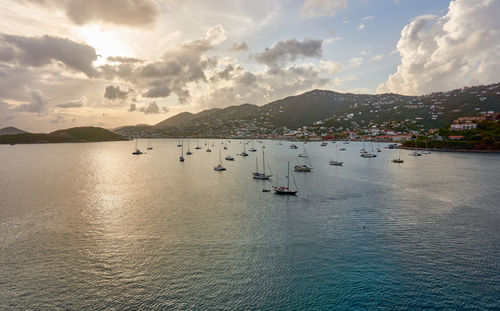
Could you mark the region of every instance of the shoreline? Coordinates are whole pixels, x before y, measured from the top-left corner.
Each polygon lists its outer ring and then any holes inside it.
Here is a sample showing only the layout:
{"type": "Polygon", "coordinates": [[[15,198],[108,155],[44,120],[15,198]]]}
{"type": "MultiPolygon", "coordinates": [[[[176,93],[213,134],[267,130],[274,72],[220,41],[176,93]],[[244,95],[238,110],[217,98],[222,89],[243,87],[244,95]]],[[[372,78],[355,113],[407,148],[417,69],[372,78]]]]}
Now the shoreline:
{"type": "MultiPolygon", "coordinates": [[[[426,149],[429,151],[444,152],[453,152],[472,153],[500,153],[500,150],[479,150],[459,149],[445,149],[431,148],[426,149]]],[[[400,149],[411,150],[415,150],[415,148],[413,147],[403,147],[400,149]]],[[[421,150],[425,150],[423,149],[418,149],[421,150]]]]}

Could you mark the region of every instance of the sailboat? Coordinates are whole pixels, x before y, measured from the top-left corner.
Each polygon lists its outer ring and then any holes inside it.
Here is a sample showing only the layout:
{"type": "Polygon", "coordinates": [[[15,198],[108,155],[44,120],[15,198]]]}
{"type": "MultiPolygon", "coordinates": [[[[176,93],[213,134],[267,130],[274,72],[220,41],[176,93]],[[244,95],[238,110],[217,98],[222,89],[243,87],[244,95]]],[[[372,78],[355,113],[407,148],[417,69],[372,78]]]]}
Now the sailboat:
{"type": "Polygon", "coordinates": [[[324,146],[323,147],[328,145],[328,143],[326,142],[322,142],[320,146],[324,146]]]}
{"type": "Polygon", "coordinates": [[[226,155],[225,160],[230,161],[234,161],[234,157],[230,156],[231,155],[226,155]]]}
{"type": "Polygon", "coordinates": [[[179,140],[179,144],[178,142],[177,147],[182,147],[182,144],[180,138],[179,140]]]}
{"type": "Polygon", "coordinates": [[[187,150],[186,155],[191,155],[192,153],[190,150],[190,142],[188,138],[188,152],[187,150]]]}
{"type": "Polygon", "coordinates": [[[255,141],[251,140],[252,147],[248,150],[251,152],[256,152],[257,151],[254,146],[254,142],[255,141]]]}
{"type": "Polygon", "coordinates": [[[426,146],[424,151],[422,151],[422,154],[431,154],[431,150],[430,152],[427,148],[428,140],[426,136],[426,146]]]}
{"type": "Polygon", "coordinates": [[[307,152],[304,144],[304,152],[302,157],[300,158],[304,160],[302,161],[301,162],[299,158],[299,164],[294,167],[294,171],[299,172],[311,172],[313,168],[312,169],[312,164],[307,154],[307,152]]]}
{"type": "Polygon", "coordinates": [[[291,144],[290,147],[290,149],[298,149],[298,148],[295,144],[291,144]]]}
{"type": "MultiPolygon", "coordinates": [[[[262,151],[263,167],[263,171],[261,172],[259,172],[258,167],[258,160],[256,157],[256,172],[253,173],[253,178],[256,179],[265,180],[269,180],[272,175],[273,174],[266,174],[266,164],[264,151],[262,151]]],[[[270,172],[270,167],[269,170],[270,172]]]]}
{"type": "MultiPolygon", "coordinates": [[[[341,161],[334,160],[330,159],[329,164],[335,166],[342,166],[343,164],[343,162],[341,161]]],[[[337,151],[338,147],[335,152],[336,157],[337,159],[337,151]]]]}
{"type": "Polygon", "coordinates": [[[185,162],[184,161],[183,153],[184,155],[183,150],[183,146],[181,143],[181,156],[179,157],[179,161],[181,162],[185,162]]]}
{"type": "Polygon", "coordinates": [[[246,156],[250,155],[246,152],[246,145],[244,140],[243,145],[243,149],[244,149],[242,153],[239,154],[242,156],[246,156]]]}
{"type": "Polygon", "coordinates": [[[153,150],[151,139],[152,137],[152,133],[151,131],[150,136],[148,139],[148,145],[147,150],[153,150]]]}
{"type": "MultiPolygon", "coordinates": [[[[206,152],[211,152],[211,150],[209,146],[209,144],[206,150],[206,152]]],[[[207,143],[204,144],[207,145],[207,143]]]]}
{"type": "Polygon", "coordinates": [[[287,176],[285,177],[287,181],[287,183],[286,187],[284,186],[273,186],[273,188],[275,192],[275,194],[282,195],[296,195],[298,192],[297,186],[293,175],[290,171],[290,162],[288,162],[287,172],[287,176]],[[295,190],[290,189],[290,175],[291,175],[295,186],[295,190]]]}
{"type": "Polygon", "coordinates": [[[227,169],[223,167],[222,162],[221,151],[219,148],[219,164],[216,166],[214,168],[215,171],[224,171],[227,169]]]}
{"type": "Polygon", "coordinates": [[[198,150],[202,148],[199,146],[199,140],[197,140],[197,147],[196,145],[195,149],[198,150]]]}
{"type": "Polygon", "coordinates": [[[138,149],[138,141],[136,138],[135,143],[135,149],[137,149],[133,152],[131,153],[134,155],[140,155],[144,153],[138,149]]]}
{"type": "Polygon", "coordinates": [[[371,141],[371,135],[369,139],[371,147],[371,152],[367,152],[366,149],[364,153],[361,153],[361,157],[366,158],[374,158],[378,155],[376,155],[373,147],[373,143],[371,141]]]}
{"type": "Polygon", "coordinates": [[[401,157],[401,149],[399,149],[399,155],[397,159],[393,159],[392,162],[394,163],[396,163],[400,164],[405,162],[404,161],[401,157]]]}
{"type": "Polygon", "coordinates": [[[415,140],[415,150],[411,153],[408,155],[413,156],[420,156],[423,155],[419,152],[418,151],[418,145],[417,143],[418,139],[418,135],[415,140]]]}

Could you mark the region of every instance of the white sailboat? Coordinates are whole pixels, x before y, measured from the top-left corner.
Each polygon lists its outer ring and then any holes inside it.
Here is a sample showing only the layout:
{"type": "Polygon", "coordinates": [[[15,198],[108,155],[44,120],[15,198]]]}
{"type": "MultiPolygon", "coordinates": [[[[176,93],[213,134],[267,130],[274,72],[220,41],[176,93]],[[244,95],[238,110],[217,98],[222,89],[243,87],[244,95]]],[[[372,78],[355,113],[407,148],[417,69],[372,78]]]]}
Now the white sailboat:
{"type": "Polygon", "coordinates": [[[364,153],[361,153],[361,157],[366,158],[374,158],[378,155],[376,155],[373,147],[373,143],[371,141],[371,135],[369,139],[369,140],[371,147],[371,152],[367,152],[366,149],[364,153]]]}
{"type": "Polygon", "coordinates": [[[312,166],[312,162],[310,160],[308,156],[307,151],[304,144],[304,151],[303,156],[300,157],[298,163],[294,168],[294,171],[299,172],[311,172],[313,168],[312,166]]]}
{"type": "MultiPolygon", "coordinates": [[[[335,166],[341,166],[343,165],[343,161],[334,160],[330,159],[329,164],[335,166]]],[[[337,158],[337,149],[339,148],[336,148],[335,153],[335,158],[337,158]]]]}
{"type": "Polygon", "coordinates": [[[430,152],[427,148],[428,148],[427,144],[428,146],[428,140],[426,136],[426,146],[424,151],[422,151],[422,154],[431,154],[431,150],[430,152]]]}
{"type": "MultiPolygon", "coordinates": [[[[265,180],[269,180],[271,176],[272,178],[272,173],[266,174],[266,164],[264,151],[262,151],[262,155],[263,171],[261,172],[259,172],[258,165],[258,160],[256,157],[256,172],[253,173],[253,178],[256,179],[265,180]]],[[[271,170],[269,166],[269,170],[271,173],[271,170]]]]}
{"type": "Polygon", "coordinates": [[[415,150],[408,155],[412,156],[416,156],[414,157],[421,156],[423,155],[419,152],[418,151],[418,145],[417,140],[418,142],[418,135],[415,140],[415,150]]]}
{"type": "Polygon", "coordinates": [[[275,194],[282,195],[295,195],[298,193],[298,189],[293,175],[290,171],[290,162],[288,162],[286,179],[287,181],[287,185],[285,186],[277,186],[279,185],[273,186],[275,193],[275,194]],[[293,191],[290,187],[290,176],[291,174],[295,187],[293,191]]]}
{"type": "Polygon", "coordinates": [[[226,169],[227,168],[223,167],[222,162],[221,151],[219,148],[219,164],[216,166],[214,168],[215,171],[225,171],[226,169]]]}

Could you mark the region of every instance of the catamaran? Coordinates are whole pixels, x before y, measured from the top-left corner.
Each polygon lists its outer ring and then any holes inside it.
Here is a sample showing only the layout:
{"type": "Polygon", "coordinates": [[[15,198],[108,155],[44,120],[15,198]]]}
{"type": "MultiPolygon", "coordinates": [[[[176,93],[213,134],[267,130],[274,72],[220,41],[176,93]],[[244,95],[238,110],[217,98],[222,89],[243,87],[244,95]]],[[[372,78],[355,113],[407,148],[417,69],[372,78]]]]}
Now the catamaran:
{"type": "Polygon", "coordinates": [[[225,171],[226,169],[227,168],[223,167],[222,162],[221,151],[219,148],[219,164],[216,166],[214,168],[215,171],[225,171]]]}
{"type": "Polygon", "coordinates": [[[297,186],[293,175],[290,171],[290,163],[288,162],[287,172],[287,176],[285,177],[287,181],[287,183],[286,187],[284,186],[277,186],[279,185],[273,186],[275,193],[275,194],[282,195],[296,195],[298,192],[297,186]],[[295,186],[295,190],[290,189],[290,175],[291,175],[295,186]]]}
{"type": "MultiPolygon", "coordinates": [[[[266,164],[264,151],[262,151],[262,155],[263,171],[261,172],[259,172],[258,165],[258,160],[256,157],[256,172],[253,173],[253,178],[256,179],[265,180],[269,180],[272,176],[271,172],[270,174],[266,174],[266,164]]],[[[271,171],[270,167],[269,166],[269,171],[271,171]]]]}

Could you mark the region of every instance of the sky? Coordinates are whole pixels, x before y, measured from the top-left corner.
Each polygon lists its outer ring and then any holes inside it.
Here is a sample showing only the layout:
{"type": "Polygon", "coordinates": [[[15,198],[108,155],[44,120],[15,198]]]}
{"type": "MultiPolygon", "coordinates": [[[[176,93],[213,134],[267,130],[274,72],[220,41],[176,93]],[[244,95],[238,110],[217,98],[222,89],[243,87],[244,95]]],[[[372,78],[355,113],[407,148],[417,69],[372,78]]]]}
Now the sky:
{"type": "Polygon", "coordinates": [[[500,82],[500,0],[235,0],[231,1],[213,0],[0,0],[0,127],[13,126],[33,132],[43,132],[78,126],[98,126],[112,129],[123,125],[154,124],[183,111],[193,112],[248,103],[259,105],[314,89],[373,94],[390,92],[408,95],[420,95],[472,85],[500,82]]]}

